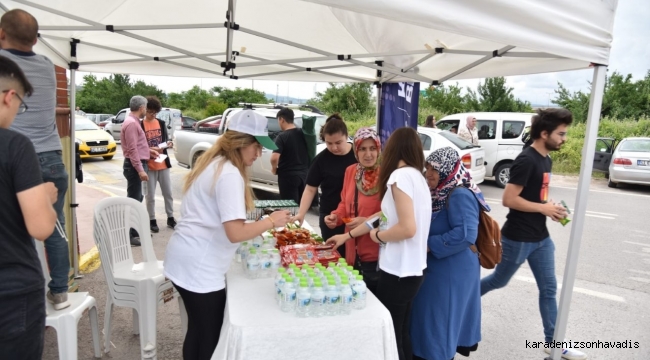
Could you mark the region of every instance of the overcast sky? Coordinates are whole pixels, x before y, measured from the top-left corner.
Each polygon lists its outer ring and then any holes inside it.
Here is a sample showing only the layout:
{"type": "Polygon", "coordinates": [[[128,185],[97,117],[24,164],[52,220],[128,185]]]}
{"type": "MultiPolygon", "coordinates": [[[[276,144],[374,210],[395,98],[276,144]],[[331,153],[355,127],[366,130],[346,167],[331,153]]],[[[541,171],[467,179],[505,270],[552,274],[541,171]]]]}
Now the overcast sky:
{"type": "MultiPolygon", "coordinates": [[[[632,74],[634,79],[642,79],[650,68],[650,0],[619,0],[615,21],[613,34],[614,38],[610,58],[609,73],[616,71],[623,74],[632,74]]],[[[132,79],[154,84],[166,92],[179,92],[188,90],[197,84],[207,90],[216,85],[232,88],[238,87],[245,88],[251,88],[271,94],[276,94],[298,98],[308,99],[314,96],[315,91],[323,91],[328,87],[327,83],[301,82],[251,80],[222,80],[210,78],[189,78],[131,75],[132,79]]],[[[509,86],[513,87],[515,96],[533,104],[544,105],[554,98],[554,91],[557,87],[558,82],[573,91],[581,90],[588,91],[593,74],[591,69],[573,71],[508,77],[507,82],[509,86]]],[[[462,86],[475,88],[481,79],[457,81],[462,86]]],[[[78,78],[78,84],[82,84],[82,76],[88,73],[80,72],[78,78]]],[[[105,74],[94,74],[101,77],[105,74]]]]}

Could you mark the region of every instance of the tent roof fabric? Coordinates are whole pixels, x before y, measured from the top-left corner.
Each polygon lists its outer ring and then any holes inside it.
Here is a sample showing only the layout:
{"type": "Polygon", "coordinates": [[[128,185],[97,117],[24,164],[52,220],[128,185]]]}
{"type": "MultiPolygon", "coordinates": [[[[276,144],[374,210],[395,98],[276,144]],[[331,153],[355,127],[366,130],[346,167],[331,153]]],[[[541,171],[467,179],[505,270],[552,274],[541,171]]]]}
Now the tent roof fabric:
{"type": "Polygon", "coordinates": [[[193,77],[214,77],[301,81],[407,81],[438,82],[459,79],[540,73],[587,68],[591,63],[607,65],[611,46],[613,23],[617,0],[587,0],[579,2],[523,0],[403,0],[399,1],[355,0],[186,0],[182,2],[167,0],[148,2],[141,0],[102,1],[52,0],[0,0],[0,10],[23,8],[39,20],[40,38],[34,51],[47,55],[58,65],[68,68],[71,61],[77,61],[79,71],[193,77]],[[227,62],[228,35],[231,31],[235,68],[224,73],[223,63],[227,62]],[[234,11],[234,30],[228,30],[226,17],[230,5],[234,11]],[[71,39],[76,39],[76,59],[71,58],[71,39]],[[384,69],[379,78],[377,69],[384,69]],[[383,61],[380,68],[375,61],[383,61]]]}

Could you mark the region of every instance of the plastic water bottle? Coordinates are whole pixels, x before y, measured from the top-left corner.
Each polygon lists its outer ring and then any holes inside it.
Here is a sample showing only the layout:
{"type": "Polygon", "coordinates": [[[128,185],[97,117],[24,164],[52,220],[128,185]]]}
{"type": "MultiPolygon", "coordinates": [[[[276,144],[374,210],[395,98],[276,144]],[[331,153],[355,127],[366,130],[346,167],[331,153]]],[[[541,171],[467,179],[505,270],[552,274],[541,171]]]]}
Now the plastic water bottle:
{"type": "MultiPolygon", "coordinates": [[[[281,258],[277,249],[272,249],[274,250],[271,250],[270,258],[271,262],[271,267],[272,277],[281,267],[281,258]]],[[[285,270],[284,268],[281,269],[285,270]]]]}
{"type": "Polygon", "coordinates": [[[330,278],[328,281],[327,295],[328,299],[328,303],[326,307],[326,315],[332,316],[337,314],[339,311],[339,307],[340,299],[339,292],[336,286],[334,279],[330,278]]]}
{"type": "Polygon", "coordinates": [[[340,299],[340,308],[339,312],[343,315],[349,315],[351,312],[353,300],[353,295],[351,287],[350,287],[348,278],[344,277],[341,281],[340,299]]]}
{"type": "Polygon", "coordinates": [[[241,258],[242,267],[245,271],[246,267],[246,259],[248,251],[248,242],[244,242],[240,245],[239,250],[239,251],[241,258]]]}
{"type": "Polygon", "coordinates": [[[296,313],[298,317],[308,317],[310,311],[311,295],[308,286],[307,279],[302,279],[300,285],[300,286],[297,292],[296,313]]]}
{"type": "Polygon", "coordinates": [[[315,317],[322,317],[324,314],[326,304],[325,303],[325,293],[323,290],[321,281],[318,279],[314,279],[314,285],[313,289],[311,293],[310,316],[315,317]]]}
{"type": "Polygon", "coordinates": [[[352,286],[353,300],[353,308],[359,310],[365,308],[366,304],[367,287],[364,281],[362,275],[357,275],[356,280],[352,286]]]}
{"type": "Polygon", "coordinates": [[[296,298],[296,289],[292,280],[291,282],[288,278],[283,288],[283,297],[281,305],[281,310],[284,312],[290,312],[294,310],[296,298]]]}
{"type": "Polygon", "coordinates": [[[280,302],[282,291],[282,289],[285,283],[285,279],[286,271],[284,268],[279,268],[277,273],[275,276],[276,303],[280,306],[280,302]]]}
{"type": "Polygon", "coordinates": [[[254,279],[258,277],[260,272],[260,261],[255,249],[252,249],[247,257],[246,264],[247,275],[249,279],[254,279]]]}
{"type": "Polygon", "coordinates": [[[268,253],[267,249],[263,249],[260,258],[260,278],[264,278],[272,276],[271,275],[270,271],[271,269],[271,258],[268,253]]]}

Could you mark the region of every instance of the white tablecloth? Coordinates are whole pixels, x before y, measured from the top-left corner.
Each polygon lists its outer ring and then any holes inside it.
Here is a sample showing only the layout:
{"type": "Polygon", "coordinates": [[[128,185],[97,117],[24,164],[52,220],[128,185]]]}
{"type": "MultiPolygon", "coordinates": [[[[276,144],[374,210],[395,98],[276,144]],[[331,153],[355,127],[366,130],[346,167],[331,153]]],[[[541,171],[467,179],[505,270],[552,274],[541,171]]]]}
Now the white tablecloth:
{"type": "Polygon", "coordinates": [[[270,278],[250,280],[246,278],[240,263],[233,262],[227,276],[227,302],[224,321],[218,345],[212,358],[214,360],[254,360],[258,359],[271,360],[315,359],[330,360],[397,360],[398,356],[392,320],[389,312],[372,293],[368,292],[366,309],[353,311],[350,315],[340,315],[315,318],[298,318],[295,313],[286,313],[281,311],[275,300],[274,280],[270,278]]]}

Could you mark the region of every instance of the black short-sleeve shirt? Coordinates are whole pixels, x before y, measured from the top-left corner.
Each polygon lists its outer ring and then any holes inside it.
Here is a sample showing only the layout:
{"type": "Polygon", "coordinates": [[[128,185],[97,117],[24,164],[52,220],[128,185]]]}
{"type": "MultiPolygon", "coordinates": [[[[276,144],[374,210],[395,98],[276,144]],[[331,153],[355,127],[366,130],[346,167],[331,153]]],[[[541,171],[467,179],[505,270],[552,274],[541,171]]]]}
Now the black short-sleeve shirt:
{"type": "Polygon", "coordinates": [[[284,130],[276,137],[275,142],[278,149],[273,151],[275,153],[279,153],[280,155],[277,172],[278,176],[306,175],[309,169],[309,157],[307,149],[307,145],[302,130],[298,128],[294,128],[292,129],[284,130]]]}
{"type": "Polygon", "coordinates": [[[0,129],[0,198],[3,204],[0,208],[0,278],[2,284],[0,288],[0,297],[19,295],[34,291],[40,288],[44,289],[44,279],[39,259],[34,245],[34,241],[28,232],[16,194],[42,184],[41,170],[34,147],[30,140],[22,134],[5,129],[0,129]]]}
{"type": "Polygon", "coordinates": [[[340,196],[343,186],[344,178],[346,169],[351,165],[357,163],[356,158],[352,149],[346,155],[336,155],[332,153],[326,148],[315,157],[308,174],[306,184],[315,187],[320,187],[321,193],[319,213],[329,215],[332,211],[336,209],[341,200],[340,196]]]}
{"type": "MultiPolygon", "coordinates": [[[[511,166],[509,183],[524,186],[519,196],[531,202],[544,203],[549,200],[549,186],[551,177],[552,161],[549,156],[544,156],[532,147],[528,147],[519,154],[511,166]]],[[[546,216],[540,213],[523,212],[514,209],[510,209],[507,220],[502,229],[502,234],[510,240],[526,242],[537,242],[543,240],[550,235],[546,226],[546,216]]]]}

